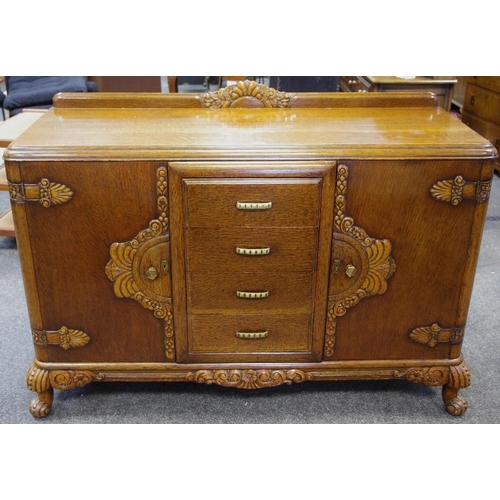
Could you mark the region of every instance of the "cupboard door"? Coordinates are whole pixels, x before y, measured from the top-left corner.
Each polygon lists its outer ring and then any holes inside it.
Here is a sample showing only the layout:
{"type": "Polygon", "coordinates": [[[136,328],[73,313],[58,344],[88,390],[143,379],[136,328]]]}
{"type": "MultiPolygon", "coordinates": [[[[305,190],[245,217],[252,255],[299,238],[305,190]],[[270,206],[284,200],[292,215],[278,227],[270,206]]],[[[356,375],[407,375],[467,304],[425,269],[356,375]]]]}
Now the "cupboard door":
{"type": "Polygon", "coordinates": [[[12,183],[11,195],[16,219],[19,225],[19,247],[32,261],[23,260],[23,271],[26,277],[36,272],[36,290],[30,290],[29,306],[37,359],[41,361],[62,362],[166,362],[166,322],[158,319],[171,305],[170,276],[162,275],[152,282],[146,275],[148,269],[160,261],[169,259],[168,233],[162,223],[152,228],[150,222],[158,219],[157,172],[161,167],[155,162],[32,162],[28,168],[20,167],[21,183],[12,183]]]}

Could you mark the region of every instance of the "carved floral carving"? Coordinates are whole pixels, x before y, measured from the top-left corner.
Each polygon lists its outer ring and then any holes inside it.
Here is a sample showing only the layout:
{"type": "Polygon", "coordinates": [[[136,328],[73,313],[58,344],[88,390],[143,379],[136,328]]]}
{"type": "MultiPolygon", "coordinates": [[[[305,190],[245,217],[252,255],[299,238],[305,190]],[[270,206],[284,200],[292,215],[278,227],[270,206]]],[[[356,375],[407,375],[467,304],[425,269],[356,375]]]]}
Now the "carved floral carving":
{"type": "Polygon", "coordinates": [[[245,80],[221,89],[215,92],[203,94],[199,98],[203,105],[208,108],[225,108],[232,107],[239,99],[246,98],[252,98],[260,103],[262,107],[275,108],[282,108],[289,107],[290,99],[293,95],[284,92],[280,92],[265,85],[252,81],[245,80]]]}
{"type": "Polygon", "coordinates": [[[334,216],[334,245],[335,243],[335,233],[340,233],[348,237],[363,254],[367,262],[366,274],[358,289],[353,292],[348,292],[343,296],[330,297],[328,306],[324,353],[324,358],[331,358],[334,353],[336,326],[337,317],[345,315],[348,309],[358,304],[360,300],[370,296],[384,294],[387,289],[387,280],[391,278],[395,271],[397,265],[391,255],[392,246],[388,239],[379,240],[368,236],[365,230],[355,225],[353,219],[345,215],[349,171],[346,165],[339,165],[337,171],[334,216]]]}
{"type": "Polygon", "coordinates": [[[164,320],[165,354],[168,359],[175,359],[175,350],[173,316],[170,297],[164,297],[161,301],[144,290],[134,274],[135,260],[142,248],[154,242],[153,240],[168,241],[169,236],[167,168],[162,166],[156,170],[157,206],[158,218],[150,221],[148,228],[139,232],[136,237],[129,241],[120,243],[116,242],[111,245],[110,250],[111,259],[106,266],[106,275],[113,283],[113,289],[116,296],[120,298],[130,298],[136,300],[145,308],[153,312],[156,318],[164,320]]]}
{"type": "Polygon", "coordinates": [[[32,331],[33,342],[37,345],[45,347],[48,345],[57,345],[67,350],[73,347],[83,347],[90,341],[90,337],[85,333],[81,331],[67,328],[65,325],[57,331],[35,330],[34,328],[32,331]]]}
{"type": "Polygon", "coordinates": [[[273,370],[263,369],[257,370],[251,369],[235,370],[201,370],[194,372],[189,372],[186,376],[186,380],[193,381],[198,383],[213,384],[244,389],[257,389],[278,386],[284,384],[300,383],[307,380],[312,380],[312,374],[295,369],[285,370],[273,370]]]}
{"type": "Polygon", "coordinates": [[[76,386],[82,386],[94,381],[105,379],[103,374],[85,370],[49,370],[41,368],[32,363],[27,373],[27,387],[30,391],[39,392],[45,392],[52,388],[63,390],[74,388],[76,386]]]}
{"type": "Polygon", "coordinates": [[[49,373],[49,378],[51,386],[56,389],[63,390],[71,389],[77,386],[83,386],[97,380],[100,381],[104,379],[104,375],[100,373],[95,373],[91,371],[81,370],[51,370],[49,373]]]}
{"type": "Polygon", "coordinates": [[[421,383],[430,386],[441,386],[448,383],[450,367],[441,367],[438,366],[434,367],[430,367],[410,368],[404,371],[394,371],[392,375],[396,378],[406,378],[406,380],[416,383],[421,383]]]}

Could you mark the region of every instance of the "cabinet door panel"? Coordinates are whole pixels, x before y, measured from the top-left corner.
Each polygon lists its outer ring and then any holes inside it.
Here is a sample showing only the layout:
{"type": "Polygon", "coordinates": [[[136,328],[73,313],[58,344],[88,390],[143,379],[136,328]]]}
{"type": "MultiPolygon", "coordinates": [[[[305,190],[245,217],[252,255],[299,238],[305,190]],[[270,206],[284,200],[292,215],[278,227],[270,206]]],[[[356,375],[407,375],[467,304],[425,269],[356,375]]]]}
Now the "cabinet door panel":
{"type": "MultiPolygon", "coordinates": [[[[100,162],[75,162],[47,163],[32,163],[29,168],[22,171],[24,185],[37,185],[41,179],[47,179],[56,185],[65,186],[72,192],[70,199],[62,203],[54,202],[47,208],[35,201],[25,202],[24,207],[30,237],[31,255],[36,272],[39,307],[43,325],[37,325],[36,329],[57,332],[62,326],[86,333],[89,340],[85,346],[65,349],[57,345],[39,343],[36,347],[37,358],[42,361],[117,362],[150,361],[165,361],[164,326],[152,313],[135,301],[118,298],[106,273],[106,267],[110,257],[110,248],[114,242],[130,241],[142,230],[148,227],[149,221],[157,217],[155,178],[156,164],[133,162],[123,164],[100,162]]],[[[52,186],[52,190],[63,189],[52,186]]]]}
{"type": "MultiPolygon", "coordinates": [[[[447,358],[450,354],[450,343],[438,343],[432,347],[411,340],[410,333],[415,329],[437,324],[444,328],[463,327],[466,315],[465,298],[470,292],[472,284],[466,275],[475,265],[477,254],[471,252],[469,248],[477,248],[481,229],[470,230],[474,223],[476,210],[483,210],[484,202],[464,198],[455,205],[432,194],[433,187],[445,180],[450,187],[457,176],[461,176],[468,182],[478,182],[482,162],[438,161],[381,161],[347,162],[350,170],[346,200],[346,213],[372,238],[390,242],[395,271],[383,292],[375,286],[373,295],[353,303],[343,316],[337,318],[334,360],[366,359],[406,359],[447,358]]],[[[370,255],[373,271],[367,279],[376,283],[382,269],[377,267],[376,254],[370,255]]],[[[351,290],[349,296],[356,297],[356,290],[351,290]]]]}

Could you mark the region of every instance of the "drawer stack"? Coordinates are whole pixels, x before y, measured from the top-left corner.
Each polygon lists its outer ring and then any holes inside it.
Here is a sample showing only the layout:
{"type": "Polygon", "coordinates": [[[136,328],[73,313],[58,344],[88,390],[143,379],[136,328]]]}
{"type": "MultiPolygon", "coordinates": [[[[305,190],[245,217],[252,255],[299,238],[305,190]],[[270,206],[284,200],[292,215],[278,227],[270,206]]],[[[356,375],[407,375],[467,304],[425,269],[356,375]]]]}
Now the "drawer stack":
{"type": "Polygon", "coordinates": [[[240,354],[244,360],[268,360],[273,353],[310,353],[311,349],[315,283],[320,213],[321,179],[235,179],[183,179],[186,271],[187,319],[189,353],[201,355],[206,354],[221,360],[240,354]]]}

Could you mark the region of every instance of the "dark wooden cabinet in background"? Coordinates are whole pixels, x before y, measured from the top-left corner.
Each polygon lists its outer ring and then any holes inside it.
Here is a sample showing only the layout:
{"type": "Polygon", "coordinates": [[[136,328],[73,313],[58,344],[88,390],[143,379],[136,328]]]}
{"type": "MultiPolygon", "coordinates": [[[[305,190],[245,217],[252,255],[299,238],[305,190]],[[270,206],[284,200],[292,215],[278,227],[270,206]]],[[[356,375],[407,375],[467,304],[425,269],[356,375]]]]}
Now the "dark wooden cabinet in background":
{"type": "MultiPolygon", "coordinates": [[[[498,149],[500,146],[500,77],[488,76],[475,76],[468,77],[462,113],[462,121],[491,142],[498,149]]],[[[500,163],[497,158],[495,166],[496,170],[500,173],[500,163]]]]}
{"type": "Polygon", "coordinates": [[[406,92],[410,91],[415,92],[432,92],[436,97],[439,106],[449,111],[451,106],[453,88],[456,81],[454,78],[439,77],[437,78],[421,76],[409,77],[387,76],[342,76],[340,79],[340,90],[347,92],[406,92]]]}
{"type": "Polygon", "coordinates": [[[402,379],[442,388],[446,411],[460,416],[468,405],[457,391],[468,386],[471,378],[461,348],[493,170],[494,149],[488,142],[439,107],[427,94],[285,94],[252,82],[243,82],[224,91],[205,95],[59,95],[56,106],[8,148],[6,166],[36,357],[28,371],[28,388],[38,394],[29,407],[37,418],[49,414],[54,391],[99,381],[187,381],[250,389],[302,382],[342,379],[402,379]]]}

